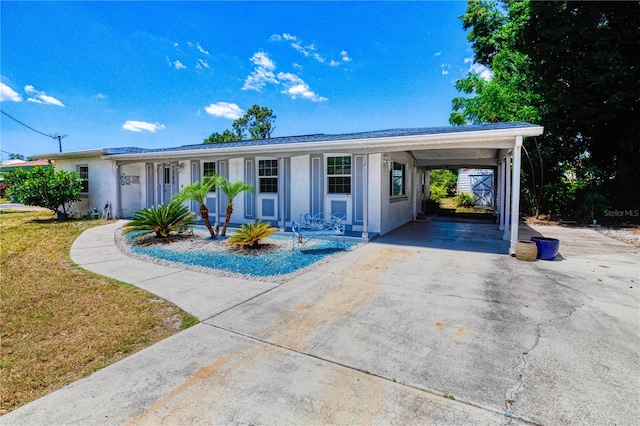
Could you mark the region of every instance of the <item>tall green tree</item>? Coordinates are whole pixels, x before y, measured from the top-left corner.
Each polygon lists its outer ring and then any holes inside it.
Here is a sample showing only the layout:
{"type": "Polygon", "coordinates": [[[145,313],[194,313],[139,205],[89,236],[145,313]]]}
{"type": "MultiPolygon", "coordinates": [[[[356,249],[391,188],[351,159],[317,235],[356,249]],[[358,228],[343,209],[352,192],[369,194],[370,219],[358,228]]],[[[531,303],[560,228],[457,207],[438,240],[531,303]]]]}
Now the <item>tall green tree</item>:
{"type": "Polygon", "coordinates": [[[221,181],[223,178],[218,175],[206,176],[203,181],[190,184],[184,187],[179,193],[175,195],[172,201],[174,200],[179,203],[192,200],[199,204],[200,215],[212,238],[217,237],[209,219],[208,209],[206,205],[206,200],[208,193],[212,191],[221,181]]]}
{"type": "Polygon", "coordinates": [[[221,233],[222,237],[226,235],[226,230],[230,221],[234,206],[233,202],[236,196],[243,192],[255,192],[255,188],[245,182],[240,181],[232,183],[222,177],[218,183],[218,187],[225,196],[226,194],[227,201],[225,221],[221,233]]]}
{"type": "Polygon", "coordinates": [[[507,0],[503,2],[470,0],[466,12],[461,18],[475,53],[476,68],[486,67],[484,74],[471,73],[455,85],[465,95],[453,99],[452,124],[479,123],[506,121],[525,121],[545,125],[545,133],[539,145],[529,140],[525,141],[525,153],[529,154],[529,168],[524,168],[525,192],[543,194],[541,206],[548,211],[576,212],[584,209],[577,205],[593,197],[579,191],[570,192],[566,197],[556,197],[567,181],[567,175],[586,176],[594,175],[583,171],[597,167],[605,171],[602,188],[609,187],[607,195],[637,207],[640,196],[633,188],[640,179],[638,167],[640,163],[638,105],[640,99],[639,58],[631,53],[640,43],[640,2],[596,2],[507,0]],[[545,185],[539,182],[544,170],[545,185]],[[614,188],[620,193],[615,197],[614,188]]]}
{"type": "Polygon", "coordinates": [[[566,1],[556,2],[531,2],[528,6],[530,19],[523,25],[517,48],[531,59],[531,79],[540,100],[538,106],[546,132],[545,139],[549,139],[560,148],[559,153],[572,163],[601,169],[608,178],[603,181],[603,190],[614,204],[623,209],[640,207],[640,192],[636,189],[640,178],[640,58],[635,52],[640,44],[640,1],[583,2],[566,1]]]}
{"type": "Polygon", "coordinates": [[[272,133],[275,128],[273,124],[276,118],[272,111],[266,107],[261,107],[258,105],[253,105],[244,116],[234,121],[233,126],[236,133],[241,136],[241,139],[247,139],[247,134],[249,135],[249,139],[253,140],[270,138],[272,133]]]}
{"type": "Polygon", "coordinates": [[[270,109],[266,107],[261,107],[256,104],[251,107],[243,116],[235,120],[232,125],[233,131],[227,129],[221,134],[217,132],[212,133],[203,143],[215,143],[239,141],[248,139],[252,140],[263,139],[269,139],[275,128],[274,124],[276,117],[270,109]]]}

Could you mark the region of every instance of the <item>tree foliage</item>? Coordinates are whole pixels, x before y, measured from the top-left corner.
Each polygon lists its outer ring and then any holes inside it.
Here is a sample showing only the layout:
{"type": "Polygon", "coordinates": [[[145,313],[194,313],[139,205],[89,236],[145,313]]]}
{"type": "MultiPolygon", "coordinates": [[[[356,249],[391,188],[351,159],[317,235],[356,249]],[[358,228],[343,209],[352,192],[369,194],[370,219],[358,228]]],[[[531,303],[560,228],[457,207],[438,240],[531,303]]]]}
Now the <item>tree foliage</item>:
{"type": "Polygon", "coordinates": [[[231,183],[227,179],[220,177],[220,181],[218,183],[218,187],[227,198],[226,215],[224,224],[220,235],[225,236],[226,234],[226,230],[230,221],[234,206],[233,202],[236,196],[243,192],[248,192],[255,193],[255,188],[245,182],[240,181],[231,183]]]}
{"type": "Polygon", "coordinates": [[[462,21],[474,50],[476,64],[465,78],[456,82],[456,87],[464,96],[454,98],[450,123],[455,124],[523,121],[545,125],[545,134],[537,141],[524,141],[529,167],[523,167],[524,190],[531,205],[536,197],[543,199],[536,206],[550,212],[565,214],[586,210],[582,208],[563,209],[559,206],[592,204],[593,195],[589,196],[579,190],[558,192],[571,173],[579,178],[590,175],[582,170],[600,170],[607,178],[597,182],[598,200],[605,196],[629,208],[639,204],[640,195],[634,188],[640,180],[638,164],[640,160],[638,104],[640,100],[639,58],[631,53],[640,41],[640,2],[594,2],[509,0],[498,3],[490,1],[470,0],[462,21]],[[560,194],[565,194],[563,202],[558,199],[560,194]]]}
{"type": "Polygon", "coordinates": [[[206,198],[209,192],[210,192],[220,183],[222,178],[218,175],[211,176],[207,176],[202,182],[196,182],[186,186],[177,194],[172,198],[177,202],[182,203],[189,200],[193,200],[199,204],[200,215],[212,238],[216,238],[216,233],[211,224],[209,218],[208,209],[206,205],[206,198]]]}
{"type": "Polygon", "coordinates": [[[441,199],[446,198],[455,194],[457,183],[457,171],[454,171],[446,169],[435,169],[430,171],[430,198],[436,201],[440,201],[441,199]]]}
{"type": "Polygon", "coordinates": [[[230,142],[249,139],[253,140],[270,138],[272,133],[275,128],[274,124],[276,117],[271,110],[266,107],[261,107],[258,105],[253,105],[243,116],[235,120],[232,125],[233,130],[226,130],[221,134],[217,132],[212,133],[203,143],[213,143],[230,142]]]}
{"type": "Polygon", "coordinates": [[[45,167],[39,166],[29,170],[18,168],[6,175],[5,182],[10,185],[9,192],[11,197],[27,205],[46,208],[57,214],[60,219],[64,219],[70,214],[73,203],[81,200],[82,182],[77,173],[60,170],[56,172],[53,167],[45,167]]]}

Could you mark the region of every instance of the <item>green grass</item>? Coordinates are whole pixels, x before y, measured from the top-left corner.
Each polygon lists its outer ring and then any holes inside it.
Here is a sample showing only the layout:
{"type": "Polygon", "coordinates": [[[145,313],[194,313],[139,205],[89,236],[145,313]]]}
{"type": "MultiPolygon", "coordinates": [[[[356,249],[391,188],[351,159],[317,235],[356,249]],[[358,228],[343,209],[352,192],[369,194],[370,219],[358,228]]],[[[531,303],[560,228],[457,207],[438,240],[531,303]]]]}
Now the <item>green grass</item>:
{"type": "Polygon", "coordinates": [[[1,211],[0,216],[0,326],[1,333],[0,362],[1,415],[73,382],[198,322],[196,318],[165,301],[136,287],[86,271],[76,266],[69,258],[69,250],[72,243],[83,231],[91,227],[108,223],[102,220],[57,222],[53,214],[45,211],[1,211]]]}
{"type": "Polygon", "coordinates": [[[487,208],[475,207],[457,207],[457,201],[456,197],[450,197],[448,198],[444,198],[440,200],[440,207],[443,209],[454,209],[456,213],[491,213],[492,209],[487,208]]]}

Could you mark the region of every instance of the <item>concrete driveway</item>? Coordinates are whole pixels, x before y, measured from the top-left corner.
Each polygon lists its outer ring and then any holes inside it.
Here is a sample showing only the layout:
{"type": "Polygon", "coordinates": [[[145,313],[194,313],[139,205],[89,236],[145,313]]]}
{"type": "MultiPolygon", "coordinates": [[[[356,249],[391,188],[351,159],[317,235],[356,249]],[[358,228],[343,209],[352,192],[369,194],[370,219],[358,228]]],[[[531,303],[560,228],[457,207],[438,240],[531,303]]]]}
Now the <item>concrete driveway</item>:
{"type": "Polygon", "coordinates": [[[496,239],[494,225],[415,222],[282,285],[218,278],[144,263],[121,256],[113,246],[114,225],[89,230],[73,245],[72,259],[87,269],[113,276],[158,293],[200,317],[202,323],[1,418],[1,424],[373,424],[634,424],[640,416],[640,258],[635,247],[600,235],[595,230],[552,227],[521,228],[521,237],[538,234],[561,239],[561,254],[556,261],[522,262],[500,253],[503,241],[496,239]]]}

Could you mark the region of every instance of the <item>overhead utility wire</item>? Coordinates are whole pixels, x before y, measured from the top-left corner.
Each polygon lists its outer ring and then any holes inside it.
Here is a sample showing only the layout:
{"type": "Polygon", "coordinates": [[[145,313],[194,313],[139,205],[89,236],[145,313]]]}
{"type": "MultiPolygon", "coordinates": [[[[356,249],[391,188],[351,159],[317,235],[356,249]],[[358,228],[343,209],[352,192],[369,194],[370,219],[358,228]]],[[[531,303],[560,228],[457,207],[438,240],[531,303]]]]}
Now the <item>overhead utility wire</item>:
{"type": "Polygon", "coordinates": [[[1,110],[0,111],[0,112],[18,123],[44,136],[49,137],[55,139],[57,139],[59,143],[59,151],[62,152],[61,143],[61,139],[67,137],[67,135],[61,135],[56,133],[55,135],[50,134],[46,134],[37,130],[18,120],[5,112],[1,110]]]}
{"type": "Polygon", "coordinates": [[[1,113],[7,116],[13,120],[26,127],[40,134],[48,137],[52,137],[52,135],[48,134],[46,134],[37,130],[18,120],[5,112],[1,110],[0,111],[1,113]]]}

